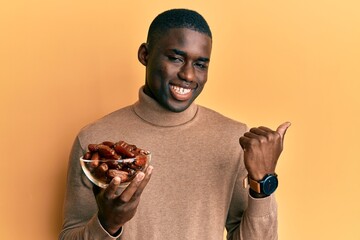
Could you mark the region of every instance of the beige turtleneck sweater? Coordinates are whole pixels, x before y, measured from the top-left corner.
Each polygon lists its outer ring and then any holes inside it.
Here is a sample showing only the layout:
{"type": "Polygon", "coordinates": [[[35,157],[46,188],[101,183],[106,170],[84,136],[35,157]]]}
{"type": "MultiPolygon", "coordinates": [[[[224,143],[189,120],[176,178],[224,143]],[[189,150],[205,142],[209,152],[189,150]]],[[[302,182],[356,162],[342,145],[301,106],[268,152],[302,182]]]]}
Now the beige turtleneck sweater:
{"type": "Polygon", "coordinates": [[[277,239],[277,208],[274,196],[256,200],[249,195],[248,190],[242,187],[242,180],[247,174],[243,161],[243,154],[238,141],[247,129],[245,125],[225,117],[207,108],[193,104],[183,112],[175,113],[162,108],[156,101],[144,94],[140,88],[138,103],[116,111],[83,128],[75,139],[69,162],[66,194],[64,204],[64,223],[59,239],[84,240],[94,239],[105,240],[109,239],[134,240],[222,240],[225,226],[228,232],[228,239],[258,240],[277,239]],[[92,185],[82,172],[78,158],[85,152],[89,143],[98,143],[106,140],[115,141],[122,140],[152,152],[152,160],[151,164],[154,168],[152,177],[141,197],[140,203],[134,218],[124,225],[122,234],[116,238],[109,235],[101,226],[97,218],[97,206],[92,191],[92,185]]]}

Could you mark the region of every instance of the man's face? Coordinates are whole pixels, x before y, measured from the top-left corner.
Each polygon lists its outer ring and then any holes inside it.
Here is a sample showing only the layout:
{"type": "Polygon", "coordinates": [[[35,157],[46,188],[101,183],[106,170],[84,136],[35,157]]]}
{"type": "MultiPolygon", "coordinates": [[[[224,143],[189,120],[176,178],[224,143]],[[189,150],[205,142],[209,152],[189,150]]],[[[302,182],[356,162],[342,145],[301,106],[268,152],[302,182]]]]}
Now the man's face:
{"type": "MultiPolygon", "coordinates": [[[[151,48],[146,50],[144,62],[140,60],[146,67],[146,80],[144,92],[159,102],[162,106],[171,111],[176,112],[180,112],[188,108],[189,106],[201,92],[207,80],[208,69],[211,53],[212,41],[210,37],[203,33],[201,33],[185,28],[177,28],[170,30],[159,39],[151,48]]],[[[143,44],[142,48],[147,48],[143,44]]]]}

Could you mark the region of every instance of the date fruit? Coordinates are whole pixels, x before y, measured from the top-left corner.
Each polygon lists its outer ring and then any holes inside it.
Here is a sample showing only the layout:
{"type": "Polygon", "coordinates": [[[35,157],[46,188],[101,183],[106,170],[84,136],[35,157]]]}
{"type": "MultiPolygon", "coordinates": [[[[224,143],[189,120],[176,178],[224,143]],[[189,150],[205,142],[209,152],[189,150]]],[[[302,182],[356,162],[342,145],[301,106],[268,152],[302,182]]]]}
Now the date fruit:
{"type": "Polygon", "coordinates": [[[148,156],[149,152],[139,148],[136,145],[130,144],[122,140],[117,142],[108,141],[104,141],[98,144],[92,144],[94,143],[88,145],[88,151],[84,154],[83,159],[92,160],[92,161],[85,164],[86,168],[89,170],[93,177],[102,182],[109,183],[115,177],[120,177],[121,182],[130,182],[135,176],[138,171],[143,171],[147,166],[148,162],[148,156]],[[120,162],[119,159],[129,159],[129,161],[120,162]]]}

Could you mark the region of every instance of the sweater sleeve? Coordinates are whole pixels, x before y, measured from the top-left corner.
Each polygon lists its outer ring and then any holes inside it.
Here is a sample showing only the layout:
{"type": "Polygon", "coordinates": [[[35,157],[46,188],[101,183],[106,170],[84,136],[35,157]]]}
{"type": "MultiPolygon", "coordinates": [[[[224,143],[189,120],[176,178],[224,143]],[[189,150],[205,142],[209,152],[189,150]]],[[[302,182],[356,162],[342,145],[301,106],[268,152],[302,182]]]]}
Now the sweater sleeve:
{"type": "Polygon", "coordinates": [[[227,234],[227,240],[274,240],[278,239],[277,228],[277,203],[274,194],[268,197],[262,198],[254,198],[250,196],[248,188],[244,189],[242,186],[242,178],[237,181],[235,186],[233,195],[230,206],[226,224],[227,234]]]}
{"type": "Polygon", "coordinates": [[[97,207],[94,195],[92,189],[92,184],[86,177],[82,171],[79,159],[82,155],[83,151],[80,145],[78,137],[76,138],[73,145],[69,160],[67,178],[67,184],[63,210],[64,219],[62,229],[59,236],[59,240],[91,240],[95,239],[102,240],[110,240],[117,239],[121,233],[115,237],[106,232],[101,225],[97,216],[97,207]]]}

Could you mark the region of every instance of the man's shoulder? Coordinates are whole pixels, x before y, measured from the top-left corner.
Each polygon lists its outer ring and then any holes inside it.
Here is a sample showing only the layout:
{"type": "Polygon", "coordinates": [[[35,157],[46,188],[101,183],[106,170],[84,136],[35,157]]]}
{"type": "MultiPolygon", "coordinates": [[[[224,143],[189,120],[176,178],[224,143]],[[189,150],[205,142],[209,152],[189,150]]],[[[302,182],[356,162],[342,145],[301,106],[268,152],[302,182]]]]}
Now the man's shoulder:
{"type": "Polygon", "coordinates": [[[204,106],[199,106],[199,112],[202,116],[202,119],[210,126],[218,126],[224,128],[224,127],[228,128],[232,128],[241,129],[244,131],[247,129],[247,125],[244,123],[240,121],[233,119],[218,112],[217,111],[204,106]]]}
{"type": "Polygon", "coordinates": [[[104,136],[111,135],[111,132],[118,127],[123,123],[129,121],[133,121],[130,119],[134,116],[132,105],[118,109],[103,116],[88,124],[81,128],[78,134],[79,139],[94,139],[93,141],[102,135],[104,136]]]}
{"type": "Polygon", "coordinates": [[[128,106],[124,107],[109,113],[103,116],[88,124],[81,129],[81,131],[85,131],[90,128],[99,127],[119,121],[119,120],[128,118],[129,116],[132,112],[132,106],[128,106]]]}

